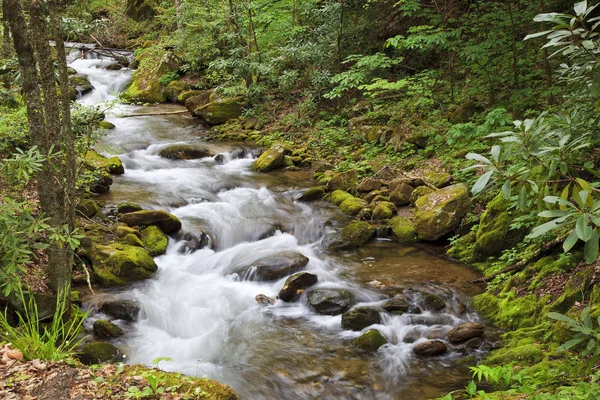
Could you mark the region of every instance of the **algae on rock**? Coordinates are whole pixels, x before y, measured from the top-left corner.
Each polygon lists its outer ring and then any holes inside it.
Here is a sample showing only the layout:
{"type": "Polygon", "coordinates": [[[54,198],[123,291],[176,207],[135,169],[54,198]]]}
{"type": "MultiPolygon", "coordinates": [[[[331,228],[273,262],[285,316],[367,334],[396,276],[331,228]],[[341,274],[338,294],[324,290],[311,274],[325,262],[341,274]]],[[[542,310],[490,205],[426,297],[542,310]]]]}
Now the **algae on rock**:
{"type": "Polygon", "coordinates": [[[460,222],[470,209],[470,202],[468,194],[468,185],[460,183],[439,190],[419,198],[416,202],[415,221],[416,231],[419,239],[433,241],[442,237],[452,231],[460,222]]]}

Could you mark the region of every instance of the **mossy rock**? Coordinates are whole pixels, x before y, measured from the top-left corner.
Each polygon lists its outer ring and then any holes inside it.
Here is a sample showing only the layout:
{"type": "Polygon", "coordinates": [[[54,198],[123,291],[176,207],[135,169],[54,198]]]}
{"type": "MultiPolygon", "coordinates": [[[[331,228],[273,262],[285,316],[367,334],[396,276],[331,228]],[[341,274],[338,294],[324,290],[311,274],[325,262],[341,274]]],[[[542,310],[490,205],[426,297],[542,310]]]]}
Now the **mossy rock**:
{"type": "Polygon", "coordinates": [[[116,338],[124,335],[125,333],[121,328],[114,324],[108,321],[104,320],[96,320],[93,325],[93,330],[95,335],[101,338],[109,339],[112,338],[116,338]]]}
{"type": "Polygon", "coordinates": [[[120,221],[129,226],[149,226],[154,225],[161,229],[166,234],[171,234],[175,233],[181,229],[181,221],[175,216],[162,210],[142,210],[124,214],[120,216],[120,221]]]}
{"type": "Polygon", "coordinates": [[[117,207],[117,212],[120,214],[124,214],[132,212],[139,211],[143,210],[143,208],[137,204],[132,202],[122,202],[124,203],[120,203],[117,207]]]}
{"type": "Polygon", "coordinates": [[[278,294],[278,298],[286,302],[293,302],[297,300],[301,295],[305,289],[314,285],[318,282],[318,278],[316,275],[306,272],[299,272],[287,278],[282,288],[278,294]]]}
{"type": "Polygon", "coordinates": [[[69,76],[69,83],[76,91],[82,95],[84,95],[94,90],[94,88],[91,84],[87,76],[80,74],[77,74],[69,76]]]}
{"type": "Polygon", "coordinates": [[[336,247],[340,249],[351,249],[360,247],[369,242],[376,232],[376,228],[372,225],[363,221],[353,221],[342,229],[340,235],[340,243],[336,247]]]}
{"type": "Polygon", "coordinates": [[[332,289],[321,288],[317,289],[313,289],[307,293],[308,304],[317,312],[324,315],[338,315],[343,313],[350,309],[356,302],[354,295],[350,292],[342,289],[332,289]]]}
{"type": "Polygon", "coordinates": [[[209,150],[204,147],[196,145],[190,144],[177,144],[173,145],[170,145],[164,148],[159,151],[159,156],[169,159],[174,160],[188,160],[199,159],[208,157],[212,157],[213,155],[209,150]]]}
{"type": "Polygon", "coordinates": [[[463,236],[452,242],[452,246],[448,249],[447,254],[448,256],[466,263],[470,263],[476,260],[475,252],[474,250],[476,238],[476,231],[472,231],[467,234],[463,236]]]}
{"type": "Polygon", "coordinates": [[[342,212],[349,215],[358,215],[364,208],[369,205],[363,200],[352,196],[352,197],[348,198],[341,203],[339,207],[342,212]]]}
{"type": "Polygon", "coordinates": [[[543,305],[535,294],[519,297],[514,292],[510,292],[497,295],[488,292],[478,295],[473,298],[473,306],[477,312],[501,328],[506,329],[525,328],[534,326],[538,324],[542,315],[543,305]]]}
{"type": "MultiPolygon", "coordinates": [[[[188,99],[195,96],[199,96],[207,92],[208,91],[202,90],[186,90],[182,92],[177,96],[177,103],[184,104],[186,104],[187,99],[188,99]]],[[[192,110],[200,106],[200,105],[195,106],[192,110]]]]}
{"type": "Polygon", "coordinates": [[[448,186],[454,181],[454,177],[449,174],[445,172],[430,172],[424,177],[429,183],[438,188],[443,188],[448,186]]]}
{"type": "Polygon", "coordinates": [[[107,130],[111,130],[116,128],[114,124],[110,122],[106,121],[100,121],[99,124],[100,128],[107,130]]]}
{"type": "Polygon", "coordinates": [[[242,98],[227,98],[225,99],[217,99],[207,104],[195,109],[194,113],[204,119],[209,125],[220,125],[232,119],[238,118],[242,113],[243,107],[242,98]]]}
{"type": "Polygon", "coordinates": [[[254,171],[261,172],[266,172],[282,167],[284,164],[285,154],[286,150],[284,145],[281,143],[277,143],[272,146],[266,151],[256,160],[253,162],[252,167],[254,171]]]}
{"type": "Polygon", "coordinates": [[[433,294],[427,293],[423,295],[423,304],[425,308],[426,309],[432,311],[439,311],[445,308],[446,306],[445,302],[438,296],[433,294]]]}
{"type": "Polygon", "coordinates": [[[353,189],[357,186],[358,180],[358,172],[355,168],[351,170],[345,171],[334,175],[328,184],[328,188],[330,191],[341,190],[347,191],[353,189]]]}
{"type": "Polygon", "coordinates": [[[544,356],[544,348],[536,343],[531,343],[520,346],[507,348],[502,348],[491,352],[485,360],[486,365],[508,365],[512,364],[523,365],[533,365],[543,360],[544,356]]]}
{"type": "Polygon", "coordinates": [[[382,346],[388,343],[387,339],[381,334],[381,332],[375,329],[370,329],[357,338],[353,341],[353,345],[363,350],[373,352],[378,350],[382,346]]]}
{"type": "Polygon", "coordinates": [[[434,190],[426,186],[417,186],[411,194],[409,199],[410,203],[414,205],[419,198],[423,196],[427,195],[433,192],[434,192],[434,190]]]}
{"type": "Polygon", "coordinates": [[[117,286],[126,285],[136,281],[146,279],[152,276],[157,269],[157,265],[145,248],[118,243],[109,245],[93,245],[91,252],[92,265],[95,273],[100,283],[105,286],[117,286]]]}
{"type": "Polygon", "coordinates": [[[113,71],[117,71],[122,69],[124,67],[118,63],[114,63],[109,65],[106,67],[106,70],[113,71]]]}
{"type": "Polygon", "coordinates": [[[141,237],[141,241],[143,245],[149,252],[151,256],[156,256],[160,255],[165,254],[168,244],[168,239],[167,235],[160,230],[157,226],[149,226],[140,231],[141,237]]]}
{"type": "Polygon", "coordinates": [[[379,179],[373,178],[368,178],[364,180],[356,187],[356,191],[364,193],[371,192],[375,190],[379,190],[383,185],[383,181],[379,179]]]}
{"type": "Polygon", "coordinates": [[[84,159],[84,162],[89,168],[97,170],[104,170],[111,174],[124,174],[124,168],[122,163],[120,159],[116,156],[108,158],[103,156],[95,151],[91,150],[86,152],[84,159]]]}
{"type": "Polygon", "coordinates": [[[107,342],[100,342],[92,342],[85,345],[80,352],[79,358],[83,364],[90,365],[95,364],[119,362],[122,358],[122,355],[119,349],[115,346],[107,342]]]}
{"type": "Polygon", "coordinates": [[[272,281],[277,280],[289,275],[297,272],[306,266],[309,262],[309,258],[300,253],[292,251],[281,251],[277,253],[257,259],[247,268],[245,275],[249,276],[252,280],[265,281],[272,281]]]}
{"type": "Polygon", "coordinates": [[[410,203],[410,199],[412,194],[415,189],[410,185],[406,183],[401,183],[390,193],[389,200],[397,206],[401,206],[406,205],[410,203]]]}
{"type": "Polygon", "coordinates": [[[373,308],[369,307],[358,307],[354,309],[346,312],[342,316],[342,328],[346,330],[360,331],[365,328],[371,325],[381,323],[381,317],[378,311],[373,308]]]}
{"type": "Polygon", "coordinates": [[[336,206],[340,206],[344,201],[350,198],[353,198],[353,196],[347,192],[342,190],[335,190],[335,191],[331,193],[330,198],[331,202],[335,204],[336,206]]]}
{"type": "Polygon", "coordinates": [[[387,220],[393,217],[394,213],[390,207],[383,203],[378,203],[373,210],[373,219],[376,220],[387,220]]]}
{"type": "Polygon", "coordinates": [[[92,218],[96,215],[102,213],[100,207],[97,202],[91,199],[81,199],[76,206],[76,210],[77,214],[83,216],[87,218],[92,218]]]}
{"type": "Polygon", "coordinates": [[[594,268],[587,268],[578,272],[568,280],[564,287],[561,295],[548,307],[549,311],[565,313],[578,301],[583,302],[592,284],[594,276],[594,268]]]}
{"type": "Polygon", "coordinates": [[[444,188],[419,198],[416,202],[415,221],[415,225],[418,237],[423,240],[433,241],[438,239],[451,232],[455,227],[459,225],[462,219],[470,209],[470,202],[467,185],[462,183],[444,188]]]}
{"type": "Polygon", "coordinates": [[[459,124],[468,122],[480,109],[481,107],[477,105],[474,101],[465,101],[458,106],[450,115],[448,119],[453,124],[459,124]]]}
{"type": "Polygon", "coordinates": [[[488,203],[485,210],[480,219],[479,227],[476,232],[476,238],[474,250],[477,255],[484,257],[501,255],[502,251],[515,245],[521,242],[527,232],[525,229],[517,230],[512,230],[510,226],[514,218],[513,213],[508,210],[510,202],[504,199],[500,192],[493,200],[488,203]]]}
{"type": "Polygon", "coordinates": [[[100,307],[99,311],[109,315],[117,319],[131,322],[135,321],[140,312],[141,308],[140,304],[134,301],[130,300],[121,299],[119,300],[113,300],[104,302],[100,307]]]}
{"type": "Polygon", "coordinates": [[[313,187],[308,189],[303,193],[299,199],[299,201],[307,202],[319,200],[323,198],[325,196],[326,192],[326,187],[324,186],[316,186],[318,187],[313,187]]]}
{"type": "Polygon", "coordinates": [[[189,88],[189,86],[181,81],[176,80],[167,84],[167,85],[163,90],[164,95],[169,101],[173,102],[177,102],[180,94],[189,88]]]}
{"type": "Polygon", "coordinates": [[[183,101],[186,108],[192,116],[196,117],[200,117],[199,115],[195,114],[195,110],[205,105],[210,102],[212,91],[208,90],[202,90],[198,91],[191,91],[182,93],[180,97],[183,101]]]}
{"type": "Polygon", "coordinates": [[[389,225],[392,231],[393,235],[398,241],[403,242],[412,242],[416,241],[416,234],[415,225],[413,221],[406,217],[398,216],[393,218],[389,220],[389,225]]]}
{"type": "Polygon", "coordinates": [[[144,244],[136,234],[130,233],[118,239],[118,243],[123,243],[132,246],[140,247],[145,248],[144,244]]]}
{"type": "Polygon", "coordinates": [[[127,16],[136,21],[142,21],[151,19],[156,13],[155,9],[156,5],[154,1],[148,0],[127,0],[125,6],[125,12],[127,16]]]}
{"type": "Polygon", "coordinates": [[[125,91],[121,95],[121,101],[132,103],[161,103],[165,101],[165,97],[160,82],[160,78],[164,75],[170,72],[177,71],[181,65],[182,61],[171,51],[165,51],[161,56],[154,53],[149,53],[152,58],[144,60],[140,65],[140,67],[133,75],[129,85],[125,91]]]}
{"type": "Polygon", "coordinates": [[[376,190],[372,191],[365,195],[364,195],[363,199],[368,203],[376,203],[380,201],[387,201],[390,192],[387,188],[382,190],[376,190]]]}

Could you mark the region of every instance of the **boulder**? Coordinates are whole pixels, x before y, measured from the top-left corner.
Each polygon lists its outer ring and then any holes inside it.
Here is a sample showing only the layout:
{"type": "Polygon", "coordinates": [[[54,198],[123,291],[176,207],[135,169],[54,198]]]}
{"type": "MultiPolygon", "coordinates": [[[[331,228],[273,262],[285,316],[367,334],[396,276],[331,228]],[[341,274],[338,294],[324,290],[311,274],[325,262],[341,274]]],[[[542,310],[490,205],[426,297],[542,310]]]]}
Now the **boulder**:
{"type": "Polygon", "coordinates": [[[382,308],[386,311],[393,314],[400,315],[404,314],[404,313],[408,312],[411,306],[404,298],[400,297],[395,297],[395,298],[388,300],[383,303],[382,308]]]}
{"type": "Polygon", "coordinates": [[[431,340],[419,344],[413,347],[413,352],[420,356],[435,356],[440,355],[446,353],[448,349],[447,345],[443,342],[439,340],[431,340]]]}
{"type": "Polygon", "coordinates": [[[383,181],[379,179],[373,178],[368,178],[364,180],[355,188],[359,192],[365,193],[380,189],[383,185],[383,181]]]}
{"type": "Polygon", "coordinates": [[[252,165],[252,168],[256,171],[261,172],[265,172],[279,168],[284,165],[285,151],[285,146],[281,143],[275,144],[261,155],[258,159],[256,159],[252,165]]]}
{"type": "Polygon", "coordinates": [[[116,128],[116,127],[113,123],[106,121],[100,121],[99,124],[100,128],[107,130],[111,130],[116,128]]]}
{"type": "Polygon", "coordinates": [[[407,183],[401,183],[392,191],[389,198],[391,202],[397,206],[401,206],[406,205],[410,203],[410,198],[412,193],[415,189],[407,183]]]}
{"type": "Polygon", "coordinates": [[[94,88],[91,84],[87,76],[82,74],[76,74],[69,76],[69,83],[79,94],[84,95],[94,90],[94,88]]]}
{"type": "Polygon", "coordinates": [[[78,357],[83,364],[88,365],[117,362],[122,359],[122,354],[118,348],[110,343],[95,341],[87,344],[82,348],[78,357]]]}
{"type": "Polygon", "coordinates": [[[343,329],[348,330],[359,331],[371,325],[381,323],[381,318],[379,312],[373,308],[367,307],[358,307],[354,309],[346,312],[342,316],[342,320],[341,324],[343,329]]]}
{"type": "Polygon", "coordinates": [[[109,315],[114,318],[123,320],[131,322],[135,321],[141,309],[140,305],[136,302],[131,300],[111,300],[103,303],[100,307],[99,311],[109,315]]]}
{"type": "Polygon", "coordinates": [[[172,51],[165,51],[160,57],[160,53],[143,53],[146,58],[134,74],[127,89],[121,95],[121,99],[126,102],[133,103],[158,103],[166,101],[160,82],[160,78],[168,73],[179,70],[182,62],[172,51]]]}
{"type": "Polygon", "coordinates": [[[122,69],[124,67],[118,63],[114,63],[107,66],[106,65],[106,70],[113,71],[117,71],[122,69]]]}
{"type": "Polygon", "coordinates": [[[309,273],[305,272],[301,272],[293,275],[288,278],[284,284],[278,295],[278,298],[286,302],[292,302],[296,301],[307,288],[312,286],[317,283],[318,279],[316,275],[309,273]]]}
{"type": "Polygon", "coordinates": [[[300,253],[289,251],[284,251],[261,258],[253,262],[246,273],[252,280],[265,281],[271,281],[276,280],[296,272],[303,268],[308,263],[309,259],[300,253]]]}
{"type": "Polygon", "coordinates": [[[209,234],[201,230],[200,233],[195,235],[190,234],[186,234],[184,238],[186,241],[185,245],[181,248],[180,252],[185,253],[187,252],[192,253],[205,247],[213,248],[213,240],[209,234]]]}
{"type": "Polygon", "coordinates": [[[462,219],[470,209],[470,202],[468,192],[468,187],[465,183],[460,183],[439,190],[419,198],[416,202],[415,221],[416,231],[419,239],[433,241],[442,237],[452,231],[452,229],[459,225],[462,219]]]}
{"type": "Polygon", "coordinates": [[[448,340],[453,344],[463,343],[471,339],[476,338],[483,336],[485,329],[485,325],[481,323],[473,322],[461,323],[463,324],[458,325],[449,331],[447,333],[448,340]]]}
{"type": "Polygon", "coordinates": [[[446,307],[446,305],[444,301],[438,296],[433,294],[423,294],[423,304],[426,309],[432,311],[438,311],[446,307]]]}
{"type": "Polygon", "coordinates": [[[124,168],[122,163],[120,159],[116,156],[108,158],[101,155],[95,151],[91,150],[86,152],[83,162],[88,169],[95,170],[104,170],[109,173],[117,175],[124,173],[124,168]]]}
{"type": "Polygon", "coordinates": [[[118,242],[130,245],[144,248],[145,246],[144,245],[138,236],[139,235],[133,234],[128,234],[123,237],[118,239],[118,242]]]}
{"type": "Polygon", "coordinates": [[[187,89],[189,89],[188,85],[179,80],[175,80],[167,84],[167,86],[163,89],[163,93],[168,100],[175,103],[178,99],[179,95],[187,89]]]}
{"type": "Polygon", "coordinates": [[[182,225],[179,219],[173,215],[164,211],[158,210],[142,210],[124,214],[120,216],[120,221],[129,226],[146,226],[155,225],[166,234],[172,234],[180,230],[182,225]]]}
{"type": "Polygon", "coordinates": [[[357,215],[365,208],[369,206],[364,200],[351,196],[342,202],[339,207],[342,212],[349,215],[357,215]]]}
{"type": "Polygon", "coordinates": [[[199,116],[205,120],[209,125],[220,125],[232,119],[238,118],[242,112],[243,104],[241,98],[227,98],[225,99],[217,99],[195,109],[194,114],[199,116]]]}
{"type": "Polygon", "coordinates": [[[486,209],[481,216],[478,228],[476,232],[476,236],[474,252],[482,258],[500,255],[504,249],[510,248],[518,243],[520,243],[527,233],[527,229],[511,229],[511,225],[515,217],[519,215],[517,211],[509,210],[509,201],[504,199],[501,192],[496,197],[487,204],[486,209]]]}
{"type": "Polygon", "coordinates": [[[419,198],[423,196],[427,195],[433,192],[434,192],[434,190],[426,186],[417,186],[410,196],[410,200],[409,198],[410,204],[414,205],[419,198]]]}
{"type": "Polygon", "coordinates": [[[164,148],[159,151],[159,156],[173,160],[188,160],[204,158],[213,156],[209,150],[201,146],[189,144],[178,144],[174,145],[171,145],[164,148]]]}
{"type": "Polygon", "coordinates": [[[117,212],[120,214],[124,214],[137,211],[141,211],[142,207],[135,203],[129,202],[123,202],[125,203],[120,203],[117,207],[117,212]]]}
{"type": "Polygon", "coordinates": [[[375,329],[370,329],[357,338],[353,341],[353,345],[363,350],[370,351],[376,351],[382,346],[388,343],[387,339],[381,334],[381,332],[375,329]]]}
{"type": "Polygon", "coordinates": [[[438,188],[443,188],[447,186],[454,181],[454,177],[449,174],[445,172],[429,172],[425,178],[429,183],[438,188]]]}
{"type": "Polygon", "coordinates": [[[274,304],[276,301],[276,300],[263,294],[258,294],[255,298],[256,301],[259,305],[266,306],[274,304]]]}
{"type": "Polygon", "coordinates": [[[132,19],[136,21],[142,21],[150,19],[154,16],[156,12],[155,10],[156,4],[151,0],[126,0],[126,15],[132,19]]]}
{"type": "Polygon", "coordinates": [[[87,218],[92,218],[101,212],[101,210],[97,202],[91,199],[81,199],[76,206],[76,210],[77,214],[83,216],[87,218]]]}
{"type": "Polygon", "coordinates": [[[130,234],[132,234],[139,237],[139,233],[136,229],[128,227],[129,226],[118,224],[117,229],[116,233],[118,238],[122,238],[130,234]]]}
{"type": "Polygon", "coordinates": [[[350,309],[355,303],[354,295],[348,291],[341,289],[314,289],[307,293],[308,304],[317,312],[326,315],[338,315],[343,313],[350,309]]]}
{"type": "Polygon", "coordinates": [[[336,190],[331,193],[330,198],[331,202],[335,204],[336,206],[340,206],[344,201],[350,198],[354,198],[354,196],[353,196],[347,192],[342,190],[336,190]]]}
{"type": "Polygon", "coordinates": [[[341,190],[347,191],[355,188],[357,184],[358,178],[358,171],[354,169],[346,171],[337,174],[332,177],[328,184],[328,188],[330,191],[341,190]]]}
{"type": "Polygon", "coordinates": [[[367,193],[369,194],[364,195],[363,199],[368,203],[371,203],[381,201],[387,201],[387,196],[388,196],[390,192],[387,188],[382,190],[377,190],[367,193]]]}
{"type": "Polygon", "coordinates": [[[187,110],[195,117],[199,117],[199,115],[196,115],[194,111],[210,102],[210,97],[212,92],[209,90],[204,90],[202,91],[193,91],[185,92],[180,95],[178,101],[180,97],[183,101],[187,110]]]}
{"type": "Polygon", "coordinates": [[[108,321],[104,320],[98,320],[94,322],[93,327],[94,334],[99,337],[108,339],[113,338],[120,337],[126,333],[121,328],[114,324],[108,321]]]}
{"type": "Polygon", "coordinates": [[[318,187],[314,187],[310,188],[303,193],[299,199],[299,201],[307,202],[314,201],[322,199],[325,195],[326,191],[326,187],[324,186],[316,186],[318,187]]]}
{"type": "Polygon", "coordinates": [[[381,203],[377,204],[373,210],[373,219],[377,221],[380,220],[385,220],[389,219],[393,217],[394,213],[390,207],[384,202],[379,202],[381,203]]]}
{"type": "Polygon", "coordinates": [[[397,216],[389,220],[389,225],[392,231],[393,235],[398,241],[403,242],[414,242],[416,239],[416,234],[415,225],[413,221],[409,218],[401,216],[397,216]]]}
{"type": "Polygon", "coordinates": [[[168,239],[167,235],[160,230],[157,226],[151,225],[141,230],[140,235],[141,241],[143,245],[148,251],[151,256],[156,256],[161,255],[166,253],[168,243],[168,239]]]}
{"type": "Polygon", "coordinates": [[[351,249],[360,247],[367,243],[376,233],[376,228],[372,225],[363,221],[353,221],[343,228],[337,237],[337,243],[330,246],[331,248],[342,249],[351,249]]]}
{"type": "Polygon", "coordinates": [[[115,243],[110,245],[93,245],[91,251],[92,264],[95,274],[102,285],[106,286],[125,285],[133,282],[151,277],[157,269],[157,265],[147,251],[143,248],[120,243],[115,243]]]}

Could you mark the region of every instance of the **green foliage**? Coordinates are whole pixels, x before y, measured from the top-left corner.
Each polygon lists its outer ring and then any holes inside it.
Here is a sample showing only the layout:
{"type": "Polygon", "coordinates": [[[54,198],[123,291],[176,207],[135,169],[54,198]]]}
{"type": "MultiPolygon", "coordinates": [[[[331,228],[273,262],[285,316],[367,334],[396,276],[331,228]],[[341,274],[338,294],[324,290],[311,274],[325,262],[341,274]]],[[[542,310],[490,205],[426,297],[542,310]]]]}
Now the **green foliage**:
{"type": "Polygon", "coordinates": [[[26,295],[21,289],[17,293],[23,307],[23,312],[17,312],[19,323],[17,327],[13,327],[8,323],[6,314],[0,314],[0,326],[1,330],[0,337],[20,350],[27,360],[39,359],[57,361],[73,356],[77,347],[84,340],[79,335],[82,330],[83,322],[87,317],[88,313],[83,313],[73,310],[67,320],[70,291],[64,291],[57,297],[55,310],[50,323],[44,325],[40,320],[37,304],[33,295],[26,295]]]}
{"type": "Polygon", "coordinates": [[[180,77],[178,73],[172,71],[167,73],[159,78],[159,83],[164,86],[168,85],[169,83],[177,80],[181,78],[180,77]]]}
{"type": "Polygon", "coordinates": [[[17,109],[13,109],[6,107],[0,107],[0,154],[8,155],[14,152],[19,147],[24,148],[29,142],[28,137],[29,127],[28,129],[27,115],[25,107],[21,107],[17,109]]]}

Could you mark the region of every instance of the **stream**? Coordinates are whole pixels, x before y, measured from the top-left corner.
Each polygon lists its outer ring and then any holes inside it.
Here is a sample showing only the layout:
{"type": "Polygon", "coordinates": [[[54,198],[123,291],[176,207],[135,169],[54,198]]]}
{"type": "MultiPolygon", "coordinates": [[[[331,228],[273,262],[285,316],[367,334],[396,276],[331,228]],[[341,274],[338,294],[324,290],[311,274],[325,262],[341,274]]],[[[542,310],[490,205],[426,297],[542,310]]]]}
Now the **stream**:
{"type": "MultiPolygon", "coordinates": [[[[350,220],[328,202],[303,203],[298,201],[303,189],[311,186],[312,171],[302,170],[264,174],[252,172],[251,165],[258,152],[243,143],[204,142],[207,128],[188,114],[119,118],[118,114],[181,110],[177,104],[148,107],[117,105],[106,116],[117,127],[102,138],[97,148],[104,154],[120,156],[126,173],[116,176],[109,192],[98,197],[112,207],[124,201],[132,201],[146,208],[163,209],[176,215],[183,223],[182,231],[169,239],[167,254],[154,258],[159,268],[154,277],[122,290],[107,291],[85,297],[86,304],[96,304],[107,298],[136,299],[143,307],[136,323],[116,322],[128,332],[114,343],[126,349],[128,363],[152,364],[156,357],[168,357],[172,360],[159,362],[162,369],[215,379],[232,386],[243,399],[427,399],[464,386],[469,380],[469,369],[456,362],[465,357],[456,347],[441,357],[419,358],[411,351],[415,344],[434,338],[443,339],[446,332],[458,323],[479,320],[468,305],[470,297],[481,292],[481,288],[469,282],[479,277],[477,272],[443,257],[444,248],[402,245],[387,239],[376,239],[360,250],[329,252],[322,243],[324,237],[350,220]],[[381,312],[382,323],[374,326],[390,341],[373,354],[354,349],[351,342],[362,333],[341,329],[341,316],[320,315],[307,306],[306,293],[294,304],[278,300],[272,305],[259,305],[255,299],[259,293],[275,298],[285,280],[262,282],[246,280],[237,272],[259,258],[285,250],[298,251],[310,259],[304,270],[319,276],[315,288],[342,288],[354,293],[359,305],[378,306],[395,294],[403,293],[410,302],[419,303],[421,290],[438,295],[447,303],[443,312],[395,315],[381,312]],[[223,156],[221,162],[212,157],[181,162],[158,157],[159,150],[173,143],[198,143],[223,156]],[[210,234],[213,246],[191,252],[184,250],[186,233],[196,235],[203,231],[210,234]],[[386,285],[386,291],[379,290],[375,281],[386,285]]],[[[79,99],[83,104],[96,104],[115,99],[115,92],[123,90],[131,75],[131,70],[109,71],[104,68],[113,61],[102,59],[73,60],[71,67],[88,76],[95,90],[79,99]]]]}

